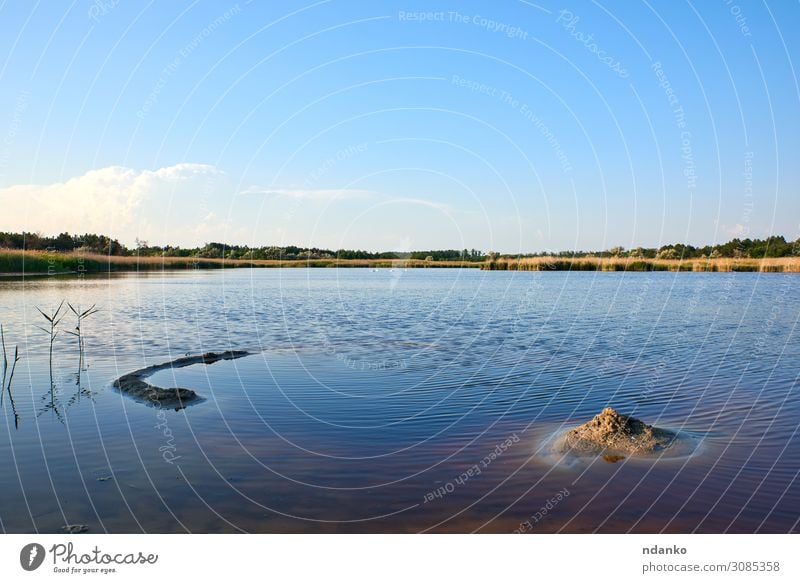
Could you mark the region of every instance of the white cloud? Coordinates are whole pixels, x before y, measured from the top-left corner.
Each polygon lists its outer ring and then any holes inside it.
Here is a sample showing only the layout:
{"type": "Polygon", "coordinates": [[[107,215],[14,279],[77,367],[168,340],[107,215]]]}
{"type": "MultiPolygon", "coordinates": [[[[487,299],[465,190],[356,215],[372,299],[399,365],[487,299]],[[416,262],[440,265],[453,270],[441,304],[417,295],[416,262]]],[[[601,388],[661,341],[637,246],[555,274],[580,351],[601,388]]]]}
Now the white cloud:
{"type": "Polygon", "coordinates": [[[210,165],[185,163],[151,170],[141,170],[120,166],[110,166],[50,184],[23,184],[0,189],[0,231],[29,231],[52,235],[62,232],[107,234],[132,247],[136,237],[154,244],[194,246],[213,241],[258,245],[291,244],[380,249],[415,249],[476,246],[473,241],[489,241],[488,246],[500,247],[490,236],[494,232],[514,234],[518,229],[499,229],[478,209],[470,210],[421,197],[394,196],[372,190],[351,188],[253,187],[237,192],[236,179],[210,165]]]}
{"type": "MultiPolygon", "coordinates": [[[[193,163],[181,163],[179,164],[162,168],[152,172],[153,175],[164,180],[173,182],[178,181],[184,181],[201,174],[225,174],[212,165],[193,163]]],[[[148,174],[148,170],[141,174],[148,174]]]]}
{"type": "Polygon", "coordinates": [[[361,189],[315,189],[293,188],[279,188],[256,186],[251,186],[240,192],[238,196],[245,196],[258,195],[270,197],[284,197],[293,199],[297,199],[319,201],[326,201],[359,198],[369,198],[374,194],[370,191],[361,189]]]}
{"type": "Polygon", "coordinates": [[[402,197],[404,198],[393,198],[389,199],[389,202],[394,203],[402,203],[414,205],[426,206],[446,214],[453,214],[453,208],[449,205],[428,200],[416,198],[402,197]]]}
{"type": "MultiPolygon", "coordinates": [[[[89,171],[82,175],[51,184],[29,184],[12,186],[0,189],[0,230],[38,232],[53,234],[65,231],[73,233],[94,232],[108,234],[127,242],[149,230],[147,225],[165,214],[164,209],[170,206],[175,199],[193,196],[212,180],[222,173],[213,166],[204,164],[183,163],[154,170],[136,170],[127,167],[115,166],[89,171]]],[[[202,209],[204,217],[210,215],[208,209],[202,209]]]]}

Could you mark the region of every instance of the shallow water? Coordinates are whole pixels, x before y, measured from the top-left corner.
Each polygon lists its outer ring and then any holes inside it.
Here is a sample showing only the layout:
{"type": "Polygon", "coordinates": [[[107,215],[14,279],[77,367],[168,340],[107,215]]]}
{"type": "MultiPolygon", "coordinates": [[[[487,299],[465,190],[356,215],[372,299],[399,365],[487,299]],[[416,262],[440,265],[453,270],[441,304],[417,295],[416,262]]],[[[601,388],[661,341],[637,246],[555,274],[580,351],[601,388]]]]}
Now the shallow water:
{"type": "MultiPolygon", "coordinates": [[[[777,274],[498,272],[462,270],[263,269],[0,282],[0,316],[8,346],[19,344],[21,355],[11,388],[19,427],[6,394],[0,435],[0,526],[4,532],[57,532],[63,524],[87,524],[92,532],[421,532],[797,532],[800,515],[799,339],[800,276],[777,274]],[[698,440],[694,453],[673,458],[607,461],[552,459],[547,438],[594,415],[606,405],[698,440]],[[241,359],[158,372],[148,382],[195,389],[206,401],[180,411],[149,407],[115,391],[110,384],[123,373],[190,354],[241,348],[254,353],[241,359]],[[63,298],[86,307],[96,302],[102,311],[85,321],[87,369],[78,375],[77,343],[64,333],[55,342],[51,395],[45,335],[34,327],[44,322],[34,307],[54,308],[63,298]]],[[[61,327],[75,325],[68,315],[61,327]]]]}

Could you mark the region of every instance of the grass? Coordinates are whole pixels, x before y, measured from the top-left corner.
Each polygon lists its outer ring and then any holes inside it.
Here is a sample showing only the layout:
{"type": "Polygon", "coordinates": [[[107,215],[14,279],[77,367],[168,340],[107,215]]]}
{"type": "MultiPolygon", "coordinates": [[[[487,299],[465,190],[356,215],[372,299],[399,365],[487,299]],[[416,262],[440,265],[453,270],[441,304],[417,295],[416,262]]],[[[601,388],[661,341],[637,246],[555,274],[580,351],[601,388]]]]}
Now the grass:
{"type": "Polygon", "coordinates": [[[795,257],[753,259],[749,258],[687,259],[683,260],[649,259],[622,257],[603,258],[599,257],[567,258],[552,257],[506,258],[502,257],[493,262],[484,264],[482,268],[492,270],[533,271],[655,271],[728,272],[759,272],[782,273],[800,273],[800,258],[795,257]]]}
{"type": "Polygon", "coordinates": [[[554,271],[680,271],[707,272],[800,272],[800,257],[754,259],[748,258],[737,259],[731,258],[671,260],[622,257],[601,258],[597,257],[569,258],[551,257],[511,258],[501,257],[495,261],[483,263],[474,262],[374,259],[250,260],[231,260],[182,257],[157,257],[111,256],[99,254],[64,253],[12,250],[0,250],[0,275],[45,275],[139,271],[262,267],[267,268],[349,268],[479,268],[491,270],[554,271]]]}
{"type": "Polygon", "coordinates": [[[271,260],[237,260],[182,257],[157,257],[111,256],[99,254],[75,253],[59,253],[2,249],[0,253],[0,274],[13,275],[47,275],[112,272],[117,271],[142,271],[186,269],[209,269],[249,267],[282,268],[333,267],[390,268],[434,267],[438,268],[481,267],[481,262],[441,261],[374,259],[359,260],[355,259],[271,260]]]}
{"type": "MultiPolygon", "coordinates": [[[[135,257],[119,256],[108,256],[100,254],[62,253],[53,252],[12,250],[3,248],[0,252],[0,273],[9,274],[22,274],[31,275],[42,274],[55,275],[65,273],[94,273],[112,271],[146,270],[166,268],[171,269],[195,267],[190,258],[161,258],[150,257],[139,259],[135,257]]],[[[204,260],[201,267],[216,267],[213,260],[204,260]]]]}

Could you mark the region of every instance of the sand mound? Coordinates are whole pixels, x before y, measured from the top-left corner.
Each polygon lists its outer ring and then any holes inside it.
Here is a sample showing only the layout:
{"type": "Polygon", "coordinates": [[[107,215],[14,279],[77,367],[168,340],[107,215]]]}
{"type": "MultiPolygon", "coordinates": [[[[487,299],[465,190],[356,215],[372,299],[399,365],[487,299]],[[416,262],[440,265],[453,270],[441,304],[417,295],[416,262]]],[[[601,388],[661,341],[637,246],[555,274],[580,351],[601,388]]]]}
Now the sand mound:
{"type": "Polygon", "coordinates": [[[674,432],[648,425],[637,419],[618,413],[615,409],[607,407],[591,420],[567,432],[561,441],[559,449],[579,455],[602,455],[612,457],[617,462],[621,456],[654,453],[670,448],[677,436],[674,432]]]}

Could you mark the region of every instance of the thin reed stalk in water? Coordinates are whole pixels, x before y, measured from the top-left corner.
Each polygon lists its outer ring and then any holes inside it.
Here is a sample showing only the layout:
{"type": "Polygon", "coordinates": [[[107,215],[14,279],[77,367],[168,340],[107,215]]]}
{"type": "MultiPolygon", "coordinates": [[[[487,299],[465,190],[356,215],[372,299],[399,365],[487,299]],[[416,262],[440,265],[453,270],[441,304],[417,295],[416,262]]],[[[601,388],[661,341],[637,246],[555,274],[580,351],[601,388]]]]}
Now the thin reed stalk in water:
{"type": "Polygon", "coordinates": [[[40,308],[36,308],[40,313],[49,323],[49,328],[41,327],[37,327],[42,331],[49,335],[49,363],[50,375],[51,393],[53,389],[53,374],[52,370],[53,348],[54,341],[58,333],[57,327],[65,314],[61,314],[61,311],[66,300],[62,300],[57,309],[50,315],[43,312],[40,308]]]}
{"type": "MultiPolygon", "coordinates": [[[[11,405],[15,420],[15,429],[19,429],[19,422],[20,418],[17,412],[14,400],[11,392],[11,388],[16,365],[20,358],[18,351],[18,346],[15,346],[14,356],[12,364],[11,370],[5,390],[8,394],[9,401],[11,405]]],[[[4,354],[4,361],[5,359],[5,347],[3,342],[4,354]]]]}
{"type": "Polygon", "coordinates": [[[11,396],[11,387],[16,365],[20,358],[18,351],[18,346],[15,346],[14,356],[10,373],[6,387],[9,394],[9,399],[11,396]]]}
{"type": "Polygon", "coordinates": [[[4,375],[7,368],[7,360],[5,344],[4,337],[4,330],[2,324],[0,324],[0,339],[2,340],[3,360],[3,365],[4,375]]]}
{"type": "Polygon", "coordinates": [[[19,429],[19,417],[11,391],[12,384],[17,362],[20,360],[18,346],[15,346],[10,373],[8,375],[8,360],[3,328],[0,324],[0,344],[2,345],[3,359],[3,369],[2,384],[0,384],[0,407],[4,406],[5,394],[8,393],[8,398],[11,405],[15,420],[15,428],[19,429]]]}
{"type": "Polygon", "coordinates": [[[69,308],[77,318],[77,324],[74,331],[67,331],[67,333],[74,336],[78,339],[79,353],[79,365],[78,374],[80,379],[80,372],[84,363],[84,342],[82,334],[82,321],[86,318],[97,312],[96,304],[94,304],[88,309],[84,311],[80,311],[80,308],[77,309],[68,302],[67,304],[69,308]]]}
{"type": "Polygon", "coordinates": [[[0,324],[0,340],[2,344],[3,360],[3,369],[2,384],[0,384],[0,407],[2,406],[4,398],[4,392],[6,377],[8,363],[4,337],[4,332],[2,324],[0,324]]]}
{"type": "Polygon", "coordinates": [[[15,346],[10,375],[7,376],[8,370],[8,361],[7,352],[5,344],[4,330],[1,324],[0,327],[0,344],[2,345],[3,359],[3,371],[2,382],[0,385],[0,407],[4,404],[5,393],[8,392],[11,403],[13,408],[13,400],[11,396],[11,386],[17,362],[20,360],[18,346],[15,346]]]}

